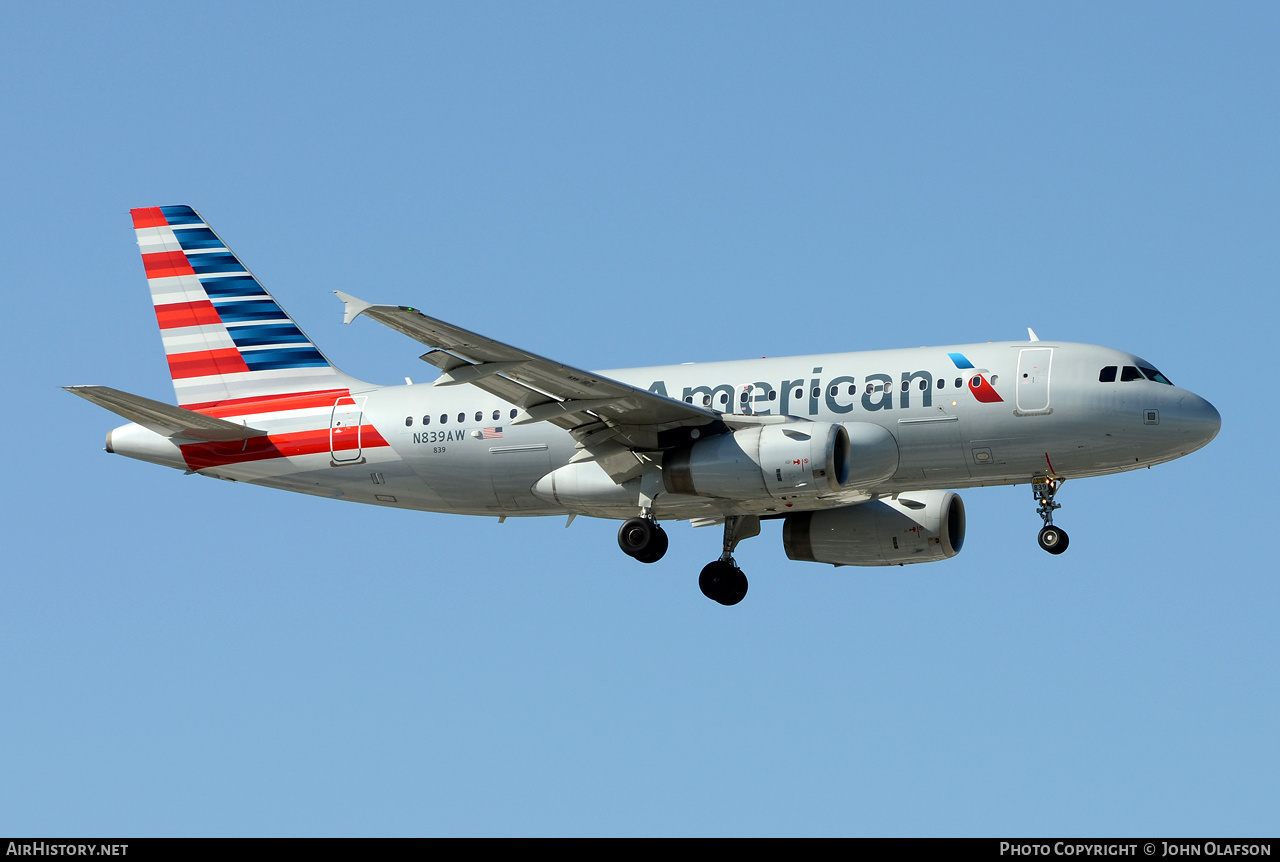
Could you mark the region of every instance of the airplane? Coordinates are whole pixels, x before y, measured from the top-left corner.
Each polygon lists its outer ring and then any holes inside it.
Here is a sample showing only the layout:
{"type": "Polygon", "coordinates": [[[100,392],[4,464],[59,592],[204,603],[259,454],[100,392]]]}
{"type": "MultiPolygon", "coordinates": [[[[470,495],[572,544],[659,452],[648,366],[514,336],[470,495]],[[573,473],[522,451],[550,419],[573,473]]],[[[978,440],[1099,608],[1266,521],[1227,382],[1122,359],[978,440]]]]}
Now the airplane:
{"type": "Polygon", "coordinates": [[[205,476],[392,508],[486,516],[589,516],[622,521],[617,544],[641,564],[659,561],[669,547],[664,521],[723,527],[722,552],[698,576],[703,595],[725,606],[740,603],[749,586],[733,555],[740,541],[759,535],[762,520],[781,519],[784,548],[789,559],[845,566],[905,565],[954,558],[964,543],[967,516],[956,488],[1029,483],[1042,523],[1038,545],[1055,556],[1066,550],[1069,535],[1052,521],[1064,480],[1105,475],[1171,461],[1207,445],[1220,430],[1220,414],[1207,400],[1175,385],[1150,363],[1127,352],[1092,345],[1040,340],[1031,328],[1025,341],[684,364],[591,372],[552,360],[426,315],[410,306],[374,304],[335,290],[345,307],[344,323],[367,317],[425,345],[421,359],[441,372],[434,382],[379,386],[349,377],[331,363],[198,212],[187,205],[130,210],[179,406],[94,384],[64,388],[130,421],[107,434],[105,451],[205,476]]]}

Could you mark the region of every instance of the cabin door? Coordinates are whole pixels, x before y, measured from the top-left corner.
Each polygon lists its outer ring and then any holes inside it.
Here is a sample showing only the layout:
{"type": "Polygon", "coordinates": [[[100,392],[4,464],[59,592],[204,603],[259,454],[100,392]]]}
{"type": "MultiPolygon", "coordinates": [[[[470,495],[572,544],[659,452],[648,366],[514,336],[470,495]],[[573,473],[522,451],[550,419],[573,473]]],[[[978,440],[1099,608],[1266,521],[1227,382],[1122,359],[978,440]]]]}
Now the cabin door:
{"type": "Polygon", "coordinates": [[[1053,348],[1028,348],[1020,350],[1016,386],[1016,415],[1042,414],[1050,412],[1050,373],[1053,348]]]}

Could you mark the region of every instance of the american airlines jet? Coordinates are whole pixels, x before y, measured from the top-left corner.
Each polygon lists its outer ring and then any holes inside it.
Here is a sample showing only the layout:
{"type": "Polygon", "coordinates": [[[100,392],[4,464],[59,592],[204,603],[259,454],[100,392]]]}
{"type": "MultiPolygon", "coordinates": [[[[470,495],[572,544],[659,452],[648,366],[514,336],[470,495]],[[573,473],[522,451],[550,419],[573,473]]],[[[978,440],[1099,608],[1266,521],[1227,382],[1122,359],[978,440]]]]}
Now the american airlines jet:
{"type": "Polygon", "coordinates": [[[669,545],[664,520],[723,526],[723,554],[704,568],[698,581],[705,596],[727,606],[743,600],[748,582],[732,556],[739,542],[759,534],[761,519],[782,519],[785,551],[792,560],[863,566],[899,565],[948,559],[961,551],[966,527],[964,504],[953,488],[1029,483],[1042,524],[1038,544],[1052,555],[1067,550],[1068,534],[1052,522],[1063,480],[1134,470],[1181,457],[1209,443],[1220,429],[1220,415],[1206,400],[1171,383],[1151,363],[1123,351],[1065,342],[1025,341],[662,366],[590,372],[516,348],[402,306],[373,304],[342,293],[346,324],[365,316],[427,346],[420,358],[441,372],[433,383],[377,386],[346,376],[326,358],[197,211],[184,205],[134,209],[131,213],[179,407],[98,385],[66,388],[130,421],[107,434],[107,452],[222,479],[388,507],[497,517],[583,515],[620,520],[621,551],[644,564],[660,560],[669,545]]]}

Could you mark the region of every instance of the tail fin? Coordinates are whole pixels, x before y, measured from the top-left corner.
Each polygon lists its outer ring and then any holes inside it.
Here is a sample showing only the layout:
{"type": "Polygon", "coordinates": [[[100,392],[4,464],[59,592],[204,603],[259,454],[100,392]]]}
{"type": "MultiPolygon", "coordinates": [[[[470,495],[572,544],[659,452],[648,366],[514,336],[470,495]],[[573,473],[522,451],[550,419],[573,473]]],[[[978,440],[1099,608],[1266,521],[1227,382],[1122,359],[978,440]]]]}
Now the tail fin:
{"type": "Polygon", "coordinates": [[[284,394],[346,389],[357,383],[332,365],[196,211],[187,205],[131,209],[134,225],[179,406],[199,410],[230,401],[284,394]]]}

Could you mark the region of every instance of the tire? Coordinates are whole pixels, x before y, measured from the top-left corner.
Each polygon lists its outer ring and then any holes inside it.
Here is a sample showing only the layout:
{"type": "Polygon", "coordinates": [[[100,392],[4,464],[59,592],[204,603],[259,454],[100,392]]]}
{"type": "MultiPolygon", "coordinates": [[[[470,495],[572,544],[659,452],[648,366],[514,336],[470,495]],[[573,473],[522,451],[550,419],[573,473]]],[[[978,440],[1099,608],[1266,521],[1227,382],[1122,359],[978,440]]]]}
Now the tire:
{"type": "Polygon", "coordinates": [[[1064,552],[1068,548],[1069,538],[1065,531],[1057,527],[1050,525],[1043,527],[1038,536],[1038,542],[1040,547],[1051,554],[1058,555],[1064,552]]]}
{"type": "Polygon", "coordinates": [[[668,536],[662,528],[655,525],[654,534],[647,548],[642,552],[634,554],[634,558],[643,563],[649,564],[657,562],[665,555],[669,545],[668,536]]]}
{"type": "Polygon", "coordinates": [[[726,562],[717,560],[704,567],[699,578],[699,586],[705,596],[725,606],[731,606],[737,604],[745,597],[748,587],[747,579],[740,569],[726,562]]]}
{"type": "Polygon", "coordinates": [[[638,558],[648,550],[653,543],[657,529],[655,523],[643,518],[633,518],[624,522],[619,531],[618,536],[619,546],[624,553],[638,558]]]}
{"type": "Polygon", "coordinates": [[[724,595],[719,599],[720,603],[726,606],[731,606],[741,602],[748,592],[748,581],[744,573],[739,569],[735,567],[727,589],[724,595]]]}
{"type": "Polygon", "coordinates": [[[699,586],[703,594],[711,600],[722,603],[722,596],[727,590],[734,567],[720,560],[716,560],[704,567],[699,576],[699,586]]]}

